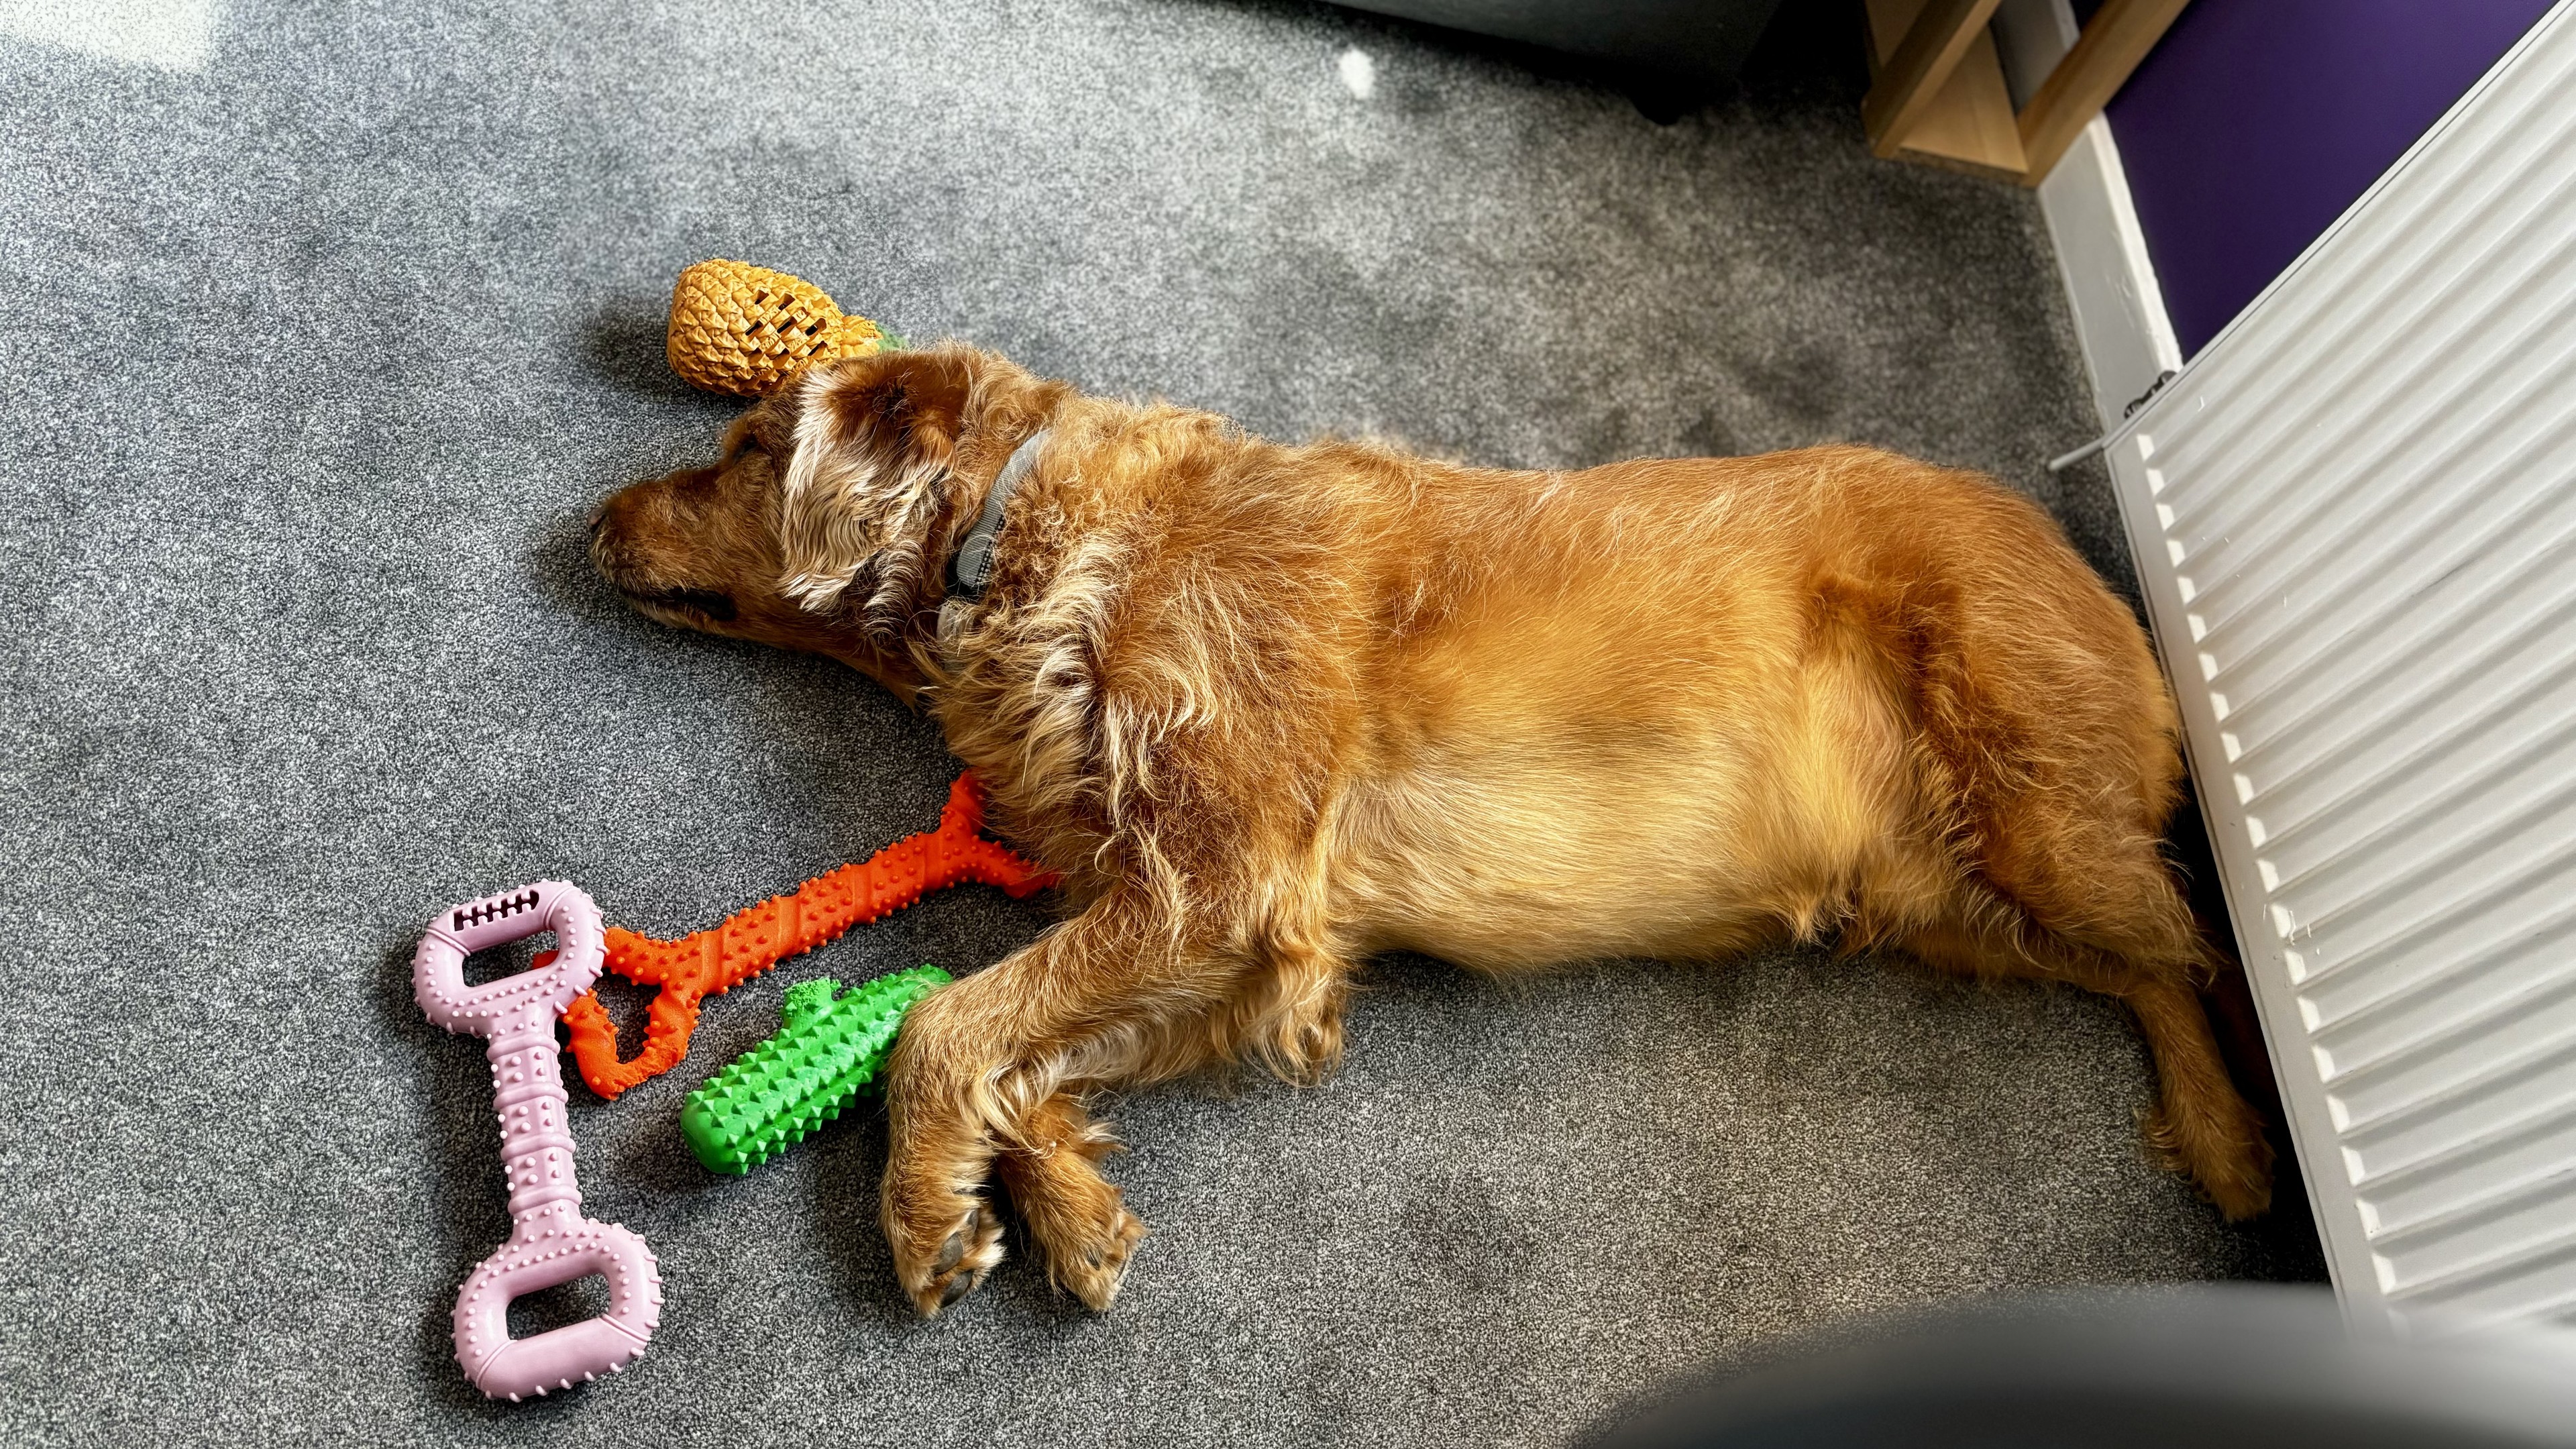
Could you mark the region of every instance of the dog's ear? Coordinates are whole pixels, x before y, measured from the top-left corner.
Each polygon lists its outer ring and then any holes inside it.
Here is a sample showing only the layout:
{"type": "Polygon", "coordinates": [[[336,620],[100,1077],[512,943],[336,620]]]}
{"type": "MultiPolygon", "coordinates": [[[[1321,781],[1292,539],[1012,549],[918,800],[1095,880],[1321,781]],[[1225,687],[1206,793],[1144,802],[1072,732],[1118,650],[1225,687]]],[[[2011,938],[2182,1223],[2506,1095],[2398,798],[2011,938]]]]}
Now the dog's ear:
{"type": "Polygon", "coordinates": [[[781,486],[779,531],[786,593],[814,611],[830,608],[873,563],[882,589],[892,578],[916,572],[968,409],[973,379],[967,358],[945,352],[902,352],[818,369],[797,385],[793,448],[781,486]]]}

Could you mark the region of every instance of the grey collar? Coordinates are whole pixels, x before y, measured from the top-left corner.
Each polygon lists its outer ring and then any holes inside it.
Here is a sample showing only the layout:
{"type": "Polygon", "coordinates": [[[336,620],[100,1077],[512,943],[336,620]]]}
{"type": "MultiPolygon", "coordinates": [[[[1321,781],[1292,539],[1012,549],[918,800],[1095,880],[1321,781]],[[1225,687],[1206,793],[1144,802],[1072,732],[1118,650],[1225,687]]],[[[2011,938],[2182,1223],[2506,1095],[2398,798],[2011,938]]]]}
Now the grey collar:
{"type": "Polygon", "coordinates": [[[993,572],[993,559],[1002,527],[1005,507],[1033,470],[1051,429],[1042,429],[1021,442],[1009,456],[991,488],[978,517],[954,551],[946,572],[946,594],[950,601],[979,602],[993,572]]]}

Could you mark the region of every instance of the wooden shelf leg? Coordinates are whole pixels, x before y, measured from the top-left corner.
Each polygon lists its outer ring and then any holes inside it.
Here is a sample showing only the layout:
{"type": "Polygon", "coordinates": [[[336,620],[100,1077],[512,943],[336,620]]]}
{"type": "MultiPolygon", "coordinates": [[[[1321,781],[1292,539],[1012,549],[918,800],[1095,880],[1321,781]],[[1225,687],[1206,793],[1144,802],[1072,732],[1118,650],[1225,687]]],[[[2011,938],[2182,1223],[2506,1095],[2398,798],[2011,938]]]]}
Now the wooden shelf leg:
{"type": "Polygon", "coordinates": [[[2113,97],[2183,9],[2189,0],[2108,0],[2085,27],[2078,40],[2019,113],[2018,123],[2025,164],[2023,185],[2037,186],[2085,128],[2113,97]]]}
{"type": "Polygon", "coordinates": [[[1896,156],[1908,132],[1919,122],[1988,22],[2001,0],[1928,0],[1864,99],[1861,113],[1873,152],[1884,159],[1896,156]]]}

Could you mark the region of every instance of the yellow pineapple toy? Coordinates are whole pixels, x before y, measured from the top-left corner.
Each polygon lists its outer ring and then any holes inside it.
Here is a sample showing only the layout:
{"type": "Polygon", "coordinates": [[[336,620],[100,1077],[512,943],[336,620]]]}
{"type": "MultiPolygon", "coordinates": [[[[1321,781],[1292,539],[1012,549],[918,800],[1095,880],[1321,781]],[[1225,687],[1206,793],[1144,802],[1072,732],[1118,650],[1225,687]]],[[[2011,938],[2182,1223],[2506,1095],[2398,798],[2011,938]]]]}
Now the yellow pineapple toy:
{"type": "Polygon", "coordinates": [[[811,366],[845,358],[868,356],[902,344],[869,319],[843,314],[825,292],[798,277],[736,261],[716,259],[689,266],[678,277],[670,305],[666,350],[669,365],[684,380],[701,389],[739,396],[765,396],[775,393],[811,366]]]}

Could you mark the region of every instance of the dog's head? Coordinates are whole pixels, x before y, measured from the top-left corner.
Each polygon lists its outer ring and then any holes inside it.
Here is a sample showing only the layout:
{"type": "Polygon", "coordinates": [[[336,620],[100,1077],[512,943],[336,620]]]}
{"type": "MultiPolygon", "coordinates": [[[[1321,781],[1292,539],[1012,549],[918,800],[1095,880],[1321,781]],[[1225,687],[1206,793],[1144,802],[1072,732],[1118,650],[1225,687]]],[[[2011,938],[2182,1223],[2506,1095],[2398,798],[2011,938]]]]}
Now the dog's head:
{"type": "Polygon", "coordinates": [[[1007,454],[1069,392],[991,356],[960,348],[897,352],[818,368],[779,396],[751,407],[729,430],[718,463],[627,486],[604,502],[593,523],[591,554],[601,574],[639,609],[662,622],[841,658],[908,697],[922,682],[913,651],[934,629],[946,557],[1007,454]]]}

